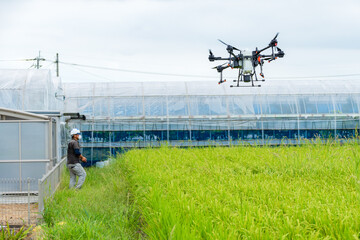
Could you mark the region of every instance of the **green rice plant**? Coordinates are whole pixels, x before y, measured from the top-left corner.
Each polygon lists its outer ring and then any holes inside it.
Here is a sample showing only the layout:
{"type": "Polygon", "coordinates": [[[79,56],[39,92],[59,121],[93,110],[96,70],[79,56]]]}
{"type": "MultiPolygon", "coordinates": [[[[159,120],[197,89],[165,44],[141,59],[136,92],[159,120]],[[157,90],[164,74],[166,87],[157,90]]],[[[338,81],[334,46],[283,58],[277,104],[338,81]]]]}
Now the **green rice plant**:
{"type": "Polygon", "coordinates": [[[300,146],[290,146],[284,143],[280,147],[262,146],[243,146],[195,148],[182,149],[164,145],[159,148],[133,150],[117,157],[117,161],[102,169],[88,168],[85,186],[80,191],[68,190],[68,175],[63,176],[63,181],[53,200],[46,202],[44,216],[44,237],[50,239],[214,239],[358,239],[360,235],[360,158],[358,141],[350,141],[345,144],[335,140],[324,143],[320,138],[300,146]]]}
{"type": "Polygon", "coordinates": [[[283,146],[275,148],[271,147],[215,147],[184,149],[164,147],[151,149],[129,151],[116,162],[116,166],[123,170],[131,195],[131,201],[135,210],[140,213],[140,229],[150,239],[347,239],[358,238],[360,231],[360,218],[359,191],[354,176],[359,173],[358,145],[354,143],[341,146],[338,141],[330,141],[325,144],[306,144],[300,147],[283,146]]]}

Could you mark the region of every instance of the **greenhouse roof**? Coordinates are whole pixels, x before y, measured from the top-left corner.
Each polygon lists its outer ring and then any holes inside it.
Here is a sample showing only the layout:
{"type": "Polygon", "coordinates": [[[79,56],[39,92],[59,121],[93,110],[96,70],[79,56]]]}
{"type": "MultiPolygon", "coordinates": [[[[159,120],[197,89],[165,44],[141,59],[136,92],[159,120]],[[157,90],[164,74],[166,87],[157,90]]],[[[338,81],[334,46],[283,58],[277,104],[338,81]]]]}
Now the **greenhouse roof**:
{"type": "Polygon", "coordinates": [[[115,82],[72,82],[64,83],[62,87],[58,78],[53,78],[49,70],[34,69],[30,70],[0,70],[0,107],[25,111],[42,112],[54,111],[61,112],[78,112],[87,116],[102,119],[116,118],[171,117],[186,117],[186,118],[215,116],[219,117],[249,115],[279,115],[284,114],[288,115],[309,114],[360,114],[360,80],[347,80],[339,78],[291,80],[271,80],[264,82],[259,82],[263,87],[249,87],[231,88],[229,83],[218,85],[216,81],[191,81],[115,82]],[[65,94],[65,99],[58,97],[65,94]]]}
{"type": "Polygon", "coordinates": [[[60,108],[59,101],[55,96],[56,93],[59,87],[59,79],[51,77],[50,70],[34,69],[20,70],[16,69],[0,69],[0,107],[21,110],[56,110],[60,108]]]}
{"type": "Polygon", "coordinates": [[[333,114],[358,114],[360,105],[360,80],[325,80],[271,81],[263,83],[263,87],[251,87],[230,88],[228,84],[219,85],[212,81],[206,82],[124,82],[82,83],[64,83],[64,93],[66,97],[64,105],[67,112],[79,112],[88,116],[101,119],[122,118],[138,118],[167,117],[184,118],[233,117],[248,115],[274,115],[333,114]]]}
{"type": "Polygon", "coordinates": [[[317,80],[310,79],[308,80],[293,80],[289,81],[281,80],[277,80],[265,82],[259,82],[263,87],[250,87],[230,88],[230,83],[226,83],[219,85],[214,81],[202,81],[164,82],[115,82],[69,83],[64,83],[64,88],[66,97],[105,96],[103,97],[118,96],[152,96],[197,95],[214,95],[218,96],[225,95],[271,95],[278,94],[285,95],[306,94],[343,94],[360,93],[360,80],[321,79],[317,80]]]}

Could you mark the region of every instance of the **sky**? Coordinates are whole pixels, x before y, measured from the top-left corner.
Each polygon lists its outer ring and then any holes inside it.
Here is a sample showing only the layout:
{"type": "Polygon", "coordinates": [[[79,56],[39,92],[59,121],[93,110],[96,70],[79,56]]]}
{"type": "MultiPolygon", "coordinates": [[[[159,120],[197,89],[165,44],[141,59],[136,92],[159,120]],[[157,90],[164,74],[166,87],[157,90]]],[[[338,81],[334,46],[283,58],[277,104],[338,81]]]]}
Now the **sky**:
{"type": "MultiPolygon", "coordinates": [[[[42,68],[49,69],[55,74],[55,56],[58,52],[60,62],[59,69],[62,82],[110,81],[207,81],[217,83],[219,76],[214,67],[217,63],[207,61],[209,48],[217,56],[227,57],[226,46],[220,43],[218,39],[243,50],[252,50],[265,47],[279,31],[278,45],[285,53],[285,57],[264,65],[265,79],[286,81],[320,77],[335,79],[360,79],[360,0],[259,0],[255,1],[235,0],[105,0],[0,0],[0,69],[27,69],[33,67],[33,61],[16,61],[23,59],[33,59],[39,54],[48,61],[41,62],[42,68]],[[108,70],[78,65],[86,65],[119,70],[108,70]]],[[[235,78],[237,71],[229,69],[224,71],[224,78],[235,78]]]]}

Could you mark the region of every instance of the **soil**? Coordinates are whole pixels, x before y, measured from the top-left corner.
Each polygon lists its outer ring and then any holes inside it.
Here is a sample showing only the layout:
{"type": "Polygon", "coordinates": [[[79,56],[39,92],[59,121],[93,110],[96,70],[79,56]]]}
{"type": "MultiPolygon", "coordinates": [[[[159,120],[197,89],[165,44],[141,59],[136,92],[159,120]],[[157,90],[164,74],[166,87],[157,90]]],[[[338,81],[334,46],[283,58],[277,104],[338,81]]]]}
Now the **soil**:
{"type": "MultiPolygon", "coordinates": [[[[0,227],[2,226],[6,226],[7,222],[8,222],[10,226],[19,226],[28,225],[28,204],[0,204],[0,227]]],[[[38,205],[37,203],[33,203],[31,204],[30,205],[30,225],[36,225],[37,221],[39,217],[38,210],[38,205]]]]}

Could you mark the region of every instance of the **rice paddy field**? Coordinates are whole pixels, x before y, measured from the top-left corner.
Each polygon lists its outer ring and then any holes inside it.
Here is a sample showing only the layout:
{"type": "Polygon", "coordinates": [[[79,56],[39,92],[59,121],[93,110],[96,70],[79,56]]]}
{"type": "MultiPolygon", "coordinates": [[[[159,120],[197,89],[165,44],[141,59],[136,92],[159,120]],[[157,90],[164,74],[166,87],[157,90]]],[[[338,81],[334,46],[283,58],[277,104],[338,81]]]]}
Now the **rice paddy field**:
{"type": "Polygon", "coordinates": [[[64,176],[64,180],[60,191],[56,193],[53,201],[47,203],[44,218],[44,233],[47,238],[56,239],[142,239],[360,239],[360,153],[358,144],[345,144],[329,143],[327,144],[309,144],[299,147],[282,146],[278,147],[220,147],[183,149],[166,147],[130,151],[120,156],[107,167],[102,169],[87,169],[88,175],[84,188],[79,191],[67,190],[68,176],[64,176]]]}

